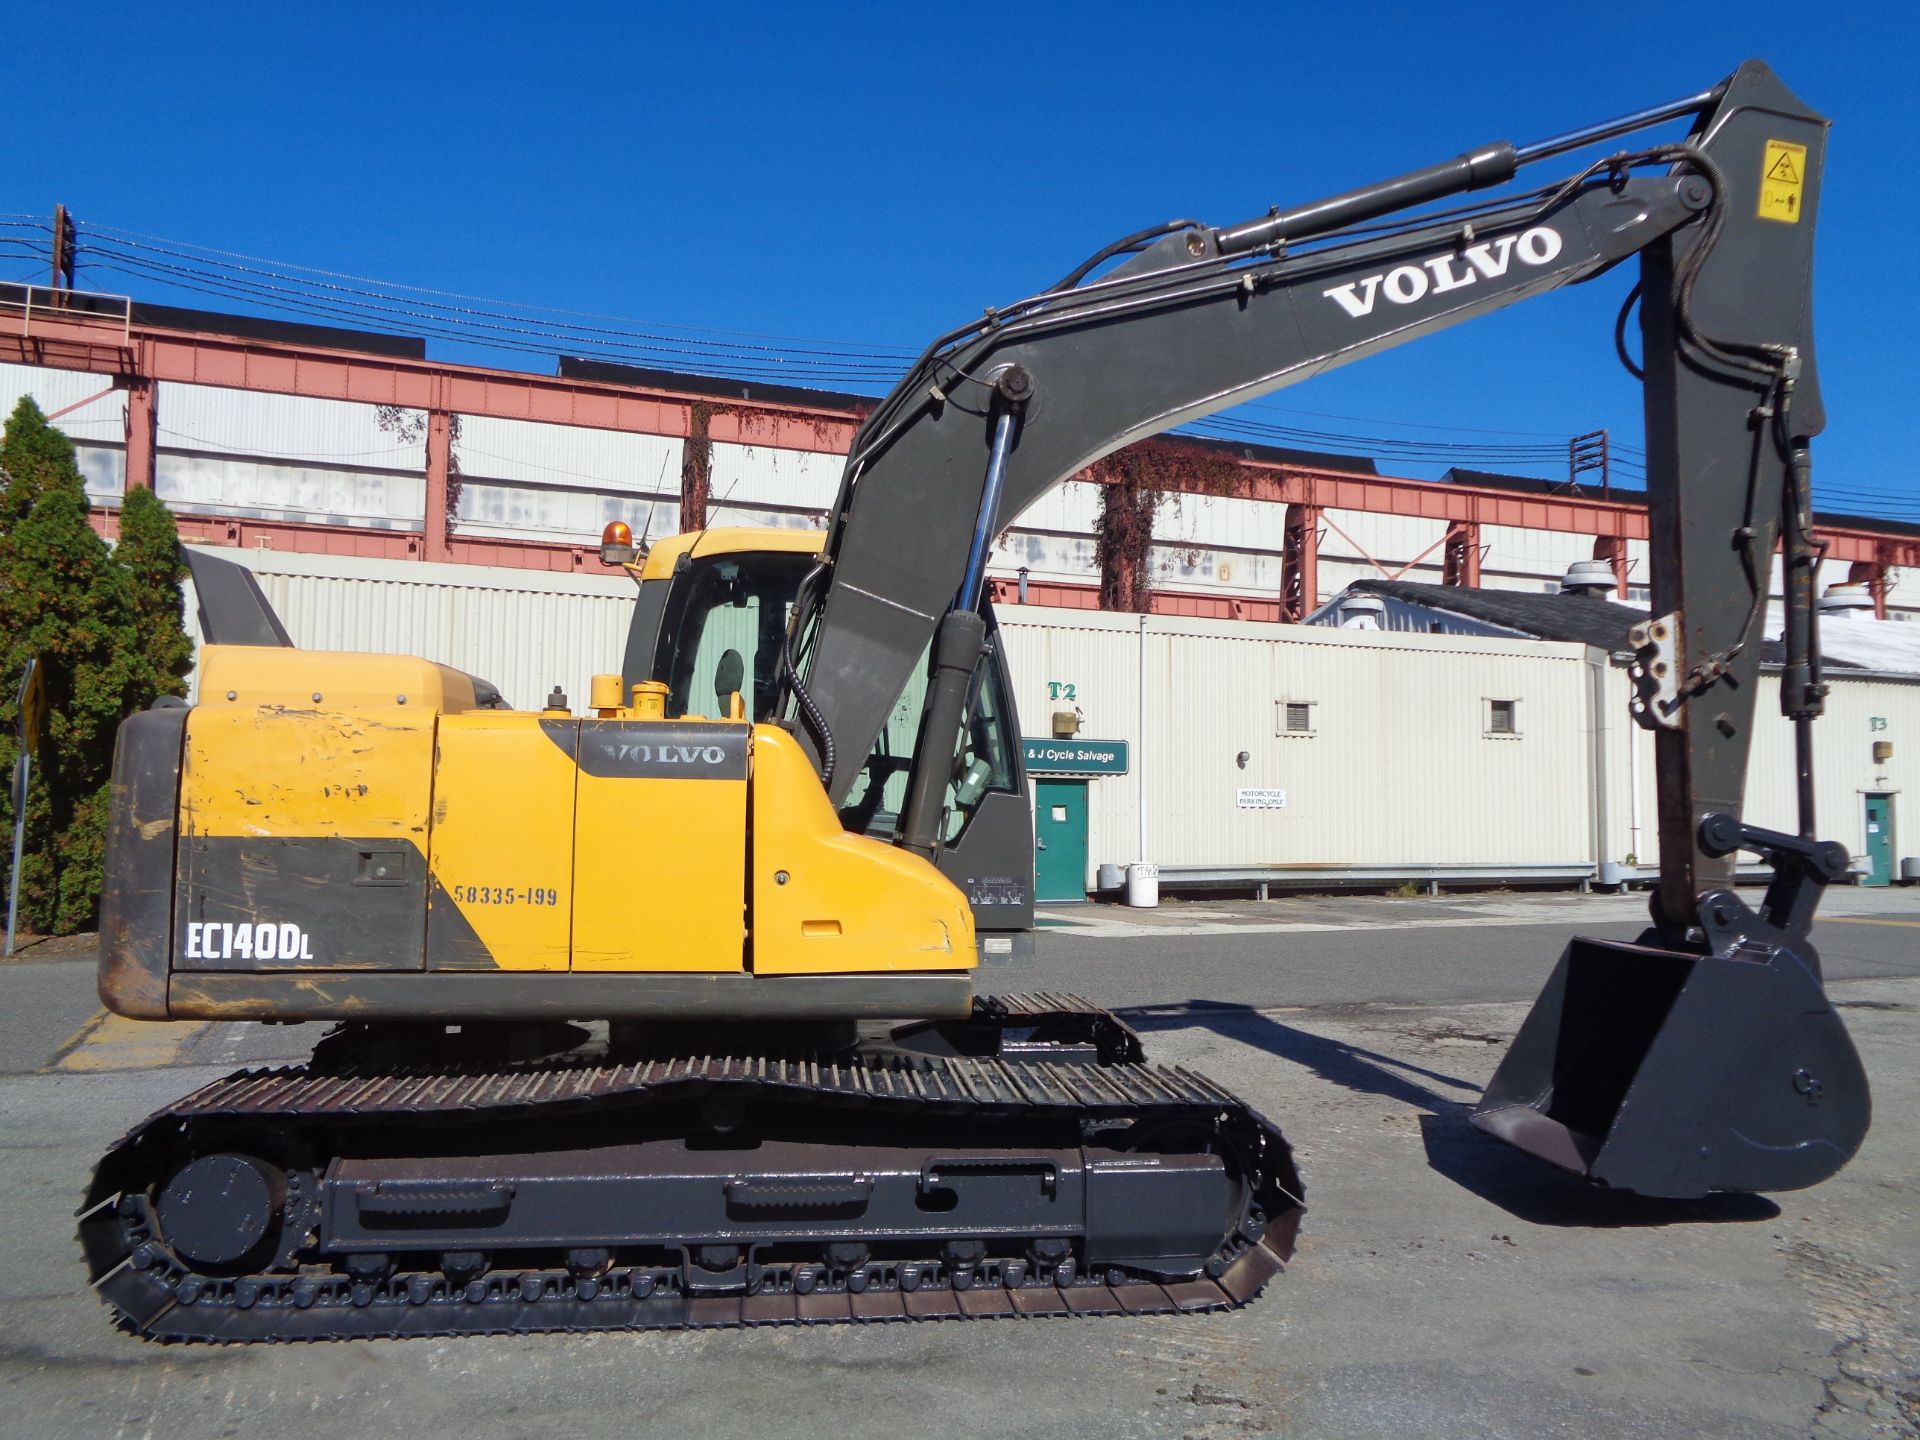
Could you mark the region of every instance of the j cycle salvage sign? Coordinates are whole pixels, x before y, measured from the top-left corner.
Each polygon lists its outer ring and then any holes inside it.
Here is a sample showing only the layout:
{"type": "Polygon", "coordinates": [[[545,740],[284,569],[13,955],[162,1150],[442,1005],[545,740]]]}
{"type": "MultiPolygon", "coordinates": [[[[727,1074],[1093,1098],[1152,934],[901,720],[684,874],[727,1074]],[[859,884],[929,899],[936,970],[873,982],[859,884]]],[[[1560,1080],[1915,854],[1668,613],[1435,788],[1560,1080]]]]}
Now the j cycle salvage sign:
{"type": "Polygon", "coordinates": [[[1064,740],[1025,738],[1022,743],[1026,770],[1032,775],[1123,775],[1129,772],[1129,742],[1119,740],[1068,739],[1064,740]]]}

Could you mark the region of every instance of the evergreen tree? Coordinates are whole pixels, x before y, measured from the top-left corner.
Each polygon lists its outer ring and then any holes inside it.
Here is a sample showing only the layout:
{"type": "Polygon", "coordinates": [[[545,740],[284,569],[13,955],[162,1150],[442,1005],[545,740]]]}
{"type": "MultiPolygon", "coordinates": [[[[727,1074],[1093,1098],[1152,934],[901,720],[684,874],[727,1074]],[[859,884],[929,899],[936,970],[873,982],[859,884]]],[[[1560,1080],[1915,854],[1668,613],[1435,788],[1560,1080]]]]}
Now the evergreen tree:
{"type": "MultiPolygon", "coordinates": [[[[0,448],[0,644],[0,765],[10,779],[16,755],[14,693],[28,659],[37,655],[45,676],[50,713],[33,769],[21,887],[21,917],[27,927],[58,935],[89,927],[97,912],[114,737],[120,721],[161,694],[180,694],[191,651],[179,624],[180,567],[171,517],[158,499],[137,488],[129,498],[131,531],[124,555],[114,555],[89,525],[87,498],[70,443],[28,398],[23,398],[6,425],[0,448]]],[[[11,831],[10,791],[0,797],[0,821],[11,831]]]]}
{"type": "Polygon", "coordinates": [[[0,534],[9,534],[24,520],[35,499],[47,488],[56,488],[70,475],[78,477],[72,447],[65,435],[49,424],[33,398],[23,395],[0,435],[0,469],[8,476],[4,496],[0,498],[0,534]]]}
{"type": "Polygon", "coordinates": [[[114,557],[128,574],[135,627],[156,694],[182,696],[187,692],[185,678],[192,665],[192,644],[182,627],[184,563],[180,551],[176,524],[165,504],[150,490],[140,486],[127,492],[120,518],[120,537],[114,557]]]}

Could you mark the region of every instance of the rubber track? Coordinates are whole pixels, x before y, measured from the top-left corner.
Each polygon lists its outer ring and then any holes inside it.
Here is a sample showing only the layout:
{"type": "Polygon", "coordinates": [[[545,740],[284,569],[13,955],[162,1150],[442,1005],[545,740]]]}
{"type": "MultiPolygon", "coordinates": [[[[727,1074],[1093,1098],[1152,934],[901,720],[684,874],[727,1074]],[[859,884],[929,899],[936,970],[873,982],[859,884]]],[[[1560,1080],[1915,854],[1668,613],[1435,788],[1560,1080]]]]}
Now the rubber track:
{"type": "MultiPolygon", "coordinates": [[[[1076,1064],[1030,1058],[952,1058],[883,1054],[853,1057],[708,1055],[623,1063],[368,1073],[291,1067],[242,1071],[203,1087],[138,1125],[102,1159],[82,1210],[81,1236],[94,1286],[131,1331],[158,1340],[250,1341],[987,1317],[1171,1313],[1225,1309],[1250,1302],[1290,1256],[1301,1209],[1288,1147],[1275,1128],[1214,1082],[1185,1069],[1140,1063],[1076,1064]],[[177,1261],[129,1258],[140,1227],[115,1208],[122,1191],[140,1188],[144,1142],[166,1139],[185,1122],[229,1120],[350,1126],[442,1118],[516,1120],[611,1109],[691,1094],[753,1096],[860,1109],[1013,1115],[1022,1110],[1094,1120],[1147,1116],[1222,1117],[1269,1182],[1259,1201],[1273,1219],[1260,1243],[1242,1243],[1218,1276],[1165,1284],[1134,1277],[1077,1276],[1061,1285],[1033,1270],[1017,1287],[947,1276],[932,1262],[882,1288],[796,1293],[790,1284],[752,1294],[690,1295],[653,1283],[658,1271],[620,1269],[588,1282],[559,1271],[491,1271],[471,1294],[431,1270],[358,1286],[344,1276],[205,1281],[193,1303],[181,1303],[177,1261]]],[[[1071,996],[1045,994],[983,1001],[983,1009],[1007,1026],[1094,1015],[1136,1055],[1138,1040],[1123,1024],[1071,996]]],[[[1004,1262],[990,1261],[980,1274],[995,1276],[1004,1262]]]]}

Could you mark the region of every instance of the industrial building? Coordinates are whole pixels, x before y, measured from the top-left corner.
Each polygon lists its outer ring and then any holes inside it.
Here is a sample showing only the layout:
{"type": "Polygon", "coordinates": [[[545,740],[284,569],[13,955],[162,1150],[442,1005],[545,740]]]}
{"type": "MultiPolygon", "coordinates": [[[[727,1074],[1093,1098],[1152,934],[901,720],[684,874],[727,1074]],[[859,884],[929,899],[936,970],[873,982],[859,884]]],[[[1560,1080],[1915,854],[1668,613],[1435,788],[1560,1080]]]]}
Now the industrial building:
{"type": "MultiPolygon", "coordinates": [[[[999,537],[990,568],[1029,744],[1042,843],[1041,895],[1066,900],[1095,887],[1104,867],[1148,860],[1172,887],[1619,882],[1655,861],[1651,742],[1628,722],[1622,632],[1644,609],[1646,513],[1629,495],[1462,472],[1436,483],[1382,475],[1370,460],[1211,443],[1232,480],[1169,495],[1156,520],[1151,614],[1102,612],[1095,532],[1105,481],[1093,473],[1060,487],[999,537]],[[1627,604],[1558,595],[1570,569],[1627,604]],[[1616,613],[1595,630],[1575,613],[1596,604],[1616,613]]],[[[301,646],[417,653],[487,677],[518,707],[619,665],[632,586],[597,563],[599,531],[615,518],[654,540],[692,523],[811,527],[829,506],[862,399],[562,360],[553,376],[430,362],[421,342],[75,297],[54,308],[26,287],[0,287],[0,404],[29,393],[74,440],[105,533],[129,484],[153,486],[175,512],[187,542],[219,546],[253,568],[301,646]]],[[[1920,717],[1920,587],[1903,583],[1920,564],[1920,528],[1823,516],[1830,566],[1850,618],[1840,624],[1859,644],[1829,641],[1834,692],[1818,732],[1823,832],[1845,842],[1871,883],[1900,873],[1900,797],[1920,717]]],[[[1762,696],[1748,818],[1791,828],[1791,736],[1762,696]]]]}

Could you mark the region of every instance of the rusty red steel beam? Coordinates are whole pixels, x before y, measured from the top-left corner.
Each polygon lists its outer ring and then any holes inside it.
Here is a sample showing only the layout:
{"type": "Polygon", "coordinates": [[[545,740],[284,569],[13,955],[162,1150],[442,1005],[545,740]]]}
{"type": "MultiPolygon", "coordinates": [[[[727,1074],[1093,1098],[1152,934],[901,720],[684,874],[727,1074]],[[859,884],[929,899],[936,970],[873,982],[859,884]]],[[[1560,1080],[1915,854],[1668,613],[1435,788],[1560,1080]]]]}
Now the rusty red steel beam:
{"type": "MultiPolygon", "coordinates": [[[[428,558],[426,536],[420,531],[305,524],[175,512],[177,530],[184,543],[289,553],[338,555],[358,558],[418,561],[428,558]]],[[[602,565],[596,545],[465,537],[452,537],[440,559],[448,562],[540,571],[618,576],[620,572],[602,565]]],[[[108,539],[117,539],[119,511],[94,505],[89,512],[94,529],[108,539]]]]}
{"type": "MultiPolygon", "coordinates": [[[[1155,591],[1150,595],[1151,613],[1184,618],[1208,618],[1284,622],[1284,606],[1278,597],[1234,594],[1205,595],[1183,592],[1155,591]]],[[[1099,588],[1098,584],[1028,580],[1028,605],[1091,611],[1099,610],[1099,588]]],[[[990,580],[990,597],[996,605],[1010,607],[1018,614],[1018,582],[997,577],[990,580]]]]}
{"type": "MultiPolygon", "coordinates": [[[[1305,505],[1321,511],[1335,509],[1482,526],[1490,525],[1629,540],[1648,539],[1648,516],[1644,504],[1573,497],[1518,494],[1495,489],[1390,476],[1361,476],[1241,460],[1248,477],[1227,497],[1305,505]]],[[[1869,527],[1816,525],[1817,536],[1829,543],[1827,558],[1834,561],[1875,561],[1899,567],[1920,567],[1920,536],[1892,535],[1869,527]]],[[[1213,496],[1222,493],[1199,483],[1169,488],[1213,496]]],[[[1078,478],[1098,480],[1089,472],[1078,478]]]]}
{"type": "Polygon", "coordinates": [[[685,437],[692,404],[703,400],[715,405],[712,439],[826,453],[846,453],[858,419],[837,407],[722,399],[600,382],[349,351],[322,350],[239,337],[132,327],[129,345],[119,345],[120,323],[107,327],[83,315],[47,318],[35,315],[31,334],[0,333],[0,359],[125,377],[635,433],[685,437]]]}
{"type": "Polygon", "coordinates": [[[1901,567],[1920,567],[1920,537],[1892,536],[1872,530],[1815,525],[1816,538],[1828,541],[1827,560],[1848,562],[1884,560],[1885,563],[1901,567]]]}
{"type": "Polygon", "coordinates": [[[124,377],[127,400],[124,421],[126,483],[129,487],[150,488],[154,486],[158,448],[158,432],[154,382],[143,376],[124,377]]]}

